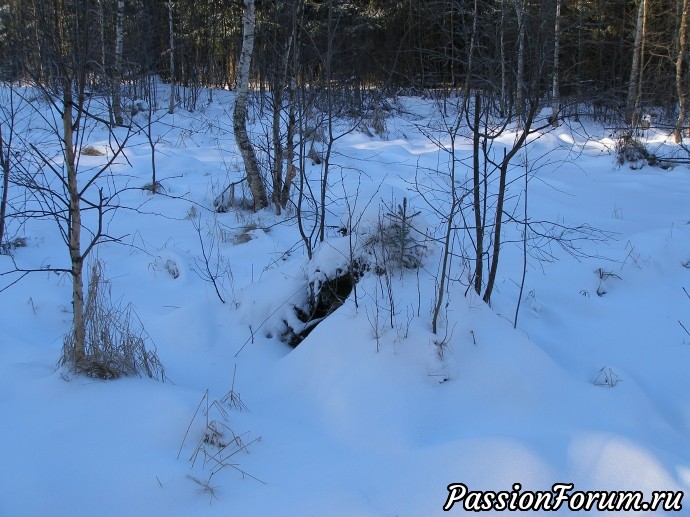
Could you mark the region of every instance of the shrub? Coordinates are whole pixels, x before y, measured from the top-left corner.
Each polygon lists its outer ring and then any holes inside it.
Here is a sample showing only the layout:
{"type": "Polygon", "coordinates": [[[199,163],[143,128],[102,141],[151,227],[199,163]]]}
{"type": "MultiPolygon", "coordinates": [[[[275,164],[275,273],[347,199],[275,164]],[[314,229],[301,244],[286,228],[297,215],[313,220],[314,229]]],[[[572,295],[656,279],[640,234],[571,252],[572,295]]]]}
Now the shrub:
{"type": "Polygon", "coordinates": [[[649,152],[644,144],[629,131],[624,131],[616,144],[615,149],[617,157],[617,161],[619,165],[629,164],[632,169],[639,169],[643,167],[645,162],[653,167],[659,163],[658,158],[653,154],[649,152]]]}

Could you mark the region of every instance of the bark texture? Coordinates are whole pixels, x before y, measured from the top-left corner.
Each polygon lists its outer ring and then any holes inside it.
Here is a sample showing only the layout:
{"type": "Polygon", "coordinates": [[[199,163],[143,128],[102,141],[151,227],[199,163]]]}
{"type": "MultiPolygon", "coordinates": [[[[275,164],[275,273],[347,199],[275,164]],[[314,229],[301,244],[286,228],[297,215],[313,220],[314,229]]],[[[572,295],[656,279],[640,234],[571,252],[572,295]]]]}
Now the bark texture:
{"type": "Polygon", "coordinates": [[[255,9],[254,0],[246,0],[244,4],[243,21],[243,40],[240,58],[236,100],[233,116],[233,127],[236,140],[244,163],[248,185],[253,199],[253,206],[255,211],[268,207],[268,200],[264,183],[259,170],[256,155],[248,135],[246,124],[249,83],[249,75],[254,45],[255,33],[255,9]]]}

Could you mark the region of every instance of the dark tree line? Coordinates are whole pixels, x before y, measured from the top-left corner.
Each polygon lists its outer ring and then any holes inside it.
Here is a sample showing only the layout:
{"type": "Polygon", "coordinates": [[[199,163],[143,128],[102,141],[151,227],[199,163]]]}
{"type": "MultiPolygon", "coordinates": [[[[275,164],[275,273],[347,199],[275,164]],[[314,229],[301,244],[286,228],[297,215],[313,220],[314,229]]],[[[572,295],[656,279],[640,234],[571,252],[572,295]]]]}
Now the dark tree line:
{"type": "MultiPolygon", "coordinates": [[[[637,117],[640,111],[652,106],[663,108],[670,118],[675,118],[687,85],[687,6],[684,0],[449,0],[257,0],[256,5],[256,32],[251,85],[268,92],[276,87],[276,69],[281,69],[281,55],[292,35],[293,18],[299,32],[289,52],[299,64],[292,68],[306,85],[324,81],[324,56],[329,53],[329,81],[344,89],[378,88],[386,91],[477,88],[492,92],[501,103],[520,103],[537,88],[540,101],[564,104],[580,102],[599,115],[637,117]]],[[[192,90],[178,101],[193,109],[198,91],[206,87],[234,88],[242,41],[242,3],[238,0],[5,0],[0,3],[0,67],[4,80],[30,77],[43,83],[56,82],[55,60],[48,50],[55,47],[56,18],[77,16],[80,9],[88,10],[88,26],[73,28],[89,40],[87,60],[91,87],[109,91],[116,105],[121,104],[120,96],[146,96],[145,78],[155,76],[192,90]]]]}

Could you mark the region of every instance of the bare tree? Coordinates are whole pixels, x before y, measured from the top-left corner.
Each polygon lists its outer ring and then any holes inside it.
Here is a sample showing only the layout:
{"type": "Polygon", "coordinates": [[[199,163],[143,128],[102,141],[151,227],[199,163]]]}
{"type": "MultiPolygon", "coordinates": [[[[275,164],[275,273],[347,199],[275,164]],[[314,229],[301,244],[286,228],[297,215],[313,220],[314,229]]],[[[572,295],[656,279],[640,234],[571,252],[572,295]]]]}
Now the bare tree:
{"type": "Polygon", "coordinates": [[[276,19],[272,26],[269,46],[274,48],[274,56],[269,65],[269,69],[264,71],[269,77],[271,90],[273,163],[272,172],[272,200],[276,214],[280,215],[282,208],[285,208],[289,194],[290,183],[294,174],[291,161],[293,156],[294,142],[294,94],[292,90],[294,82],[292,77],[294,70],[293,61],[290,57],[294,54],[298,36],[298,26],[297,21],[303,0],[297,0],[292,2],[276,3],[272,12],[276,19]],[[286,146],[283,145],[283,114],[288,110],[288,126],[287,131],[293,142],[288,141],[286,146]],[[286,87],[290,98],[286,107],[284,98],[286,87]],[[287,174],[284,179],[284,161],[288,157],[287,174]]]}
{"type": "MultiPolygon", "coordinates": [[[[122,151],[129,134],[119,138],[106,118],[96,115],[98,102],[86,93],[91,63],[89,30],[93,12],[88,5],[88,0],[54,2],[51,13],[43,21],[51,24],[44,29],[54,31],[47,46],[41,48],[41,60],[36,66],[51,61],[55,81],[44,82],[34,69],[27,69],[27,74],[33,78],[33,86],[48,103],[48,108],[37,101],[30,105],[49,128],[50,141],[29,144],[34,158],[21,161],[19,165],[22,170],[17,180],[18,185],[28,191],[35,203],[26,209],[24,216],[54,220],[68,249],[69,268],[38,268],[39,271],[51,270],[70,274],[72,282],[73,336],[74,349],[72,358],[75,367],[85,359],[84,289],[83,272],[85,261],[99,243],[116,240],[107,233],[107,214],[115,210],[117,193],[109,194],[99,182],[122,151]],[[79,167],[84,145],[83,140],[94,123],[108,128],[111,144],[103,163],[95,168],[79,167]],[[86,213],[95,213],[95,223],[91,223],[83,218],[86,213]],[[47,108],[51,113],[45,114],[47,108]]],[[[35,270],[18,268],[13,273],[27,274],[35,270]]],[[[102,107],[108,103],[102,98],[102,107]]]]}
{"type": "Polygon", "coordinates": [[[503,154],[503,158],[499,161],[492,164],[499,169],[499,181],[498,194],[495,211],[496,215],[493,234],[493,248],[490,266],[487,279],[487,285],[482,298],[488,305],[492,294],[495,283],[501,249],[502,227],[504,205],[506,194],[506,184],[509,164],[513,158],[523,146],[527,138],[533,131],[532,125],[537,111],[538,104],[536,102],[531,104],[529,110],[520,130],[516,136],[512,144],[503,154]]]}
{"type": "Polygon", "coordinates": [[[458,122],[451,127],[448,127],[448,136],[450,136],[450,146],[447,150],[449,155],[450,208],[445,216],[445,229],[442,239],[443,253],[442,251],[441,267],[432,318],[432,332],[437,335],[439,324],[439,320],[446,297],[447,285],[449,281],[451,262],[452,248],[452,244],[454,237],[455,219],[458,212],[465,197],[469,195],[470,190],[466,189],[461,193],[457,184],[456,173],[457,161],[455,156],[456,150],[456,140],[459,127],[460,117],[457,118],[458,122]]]}
{"type": "MultiPolygon", "coordinates": [[[[290,196],[291,186],[297,175],[297,168],[295,164],[295,137],[297,130],[296,112],[297,92],[297,81],[295,75],[290,78],[288,89],[288,124],[286,134],[286,151],[285,155],[287,166],[285,178],[283,182],[280,203],[283,208],[287,207],[290,196]]],[[[297,57],[293,57],[293,75],[297,70],[297,57]]]]}
{"type": "Polygon", "coordinates": [[[12,155],[11,154],[11,145],[12,133],[7,138],[3,134],[4,124],[0,120],[0,167],[2,170],[2,196],[0,199],[0,247],[3,244],[5,236],[6,218],[8,198],[9,181],[12,155]]]}
{"type": "Polygon", "coordinates": [[[456,219],[462,210],[462,205],[466,197],[472,194],[473,190],[467,187],[467,181],[463,180],[458,170],[459,164],[457,142],[460,137],[459,133],[463,119],[461,115],[465,108],[458,104],[456,108],[458,112],[453,119],[449,120],[441,115],[441,130],[442,138],[436,135],[434,129],[422,127],[418,127],[436,147],[447,156],[448,169],[432,180],[432,186],[423,186],[417,179],[415,188],[428,207],[436,214],[441,222],[442,231],[438,241],[442,249],[435,296],[432,312],[432,332],[437,335],[440,325],[440,320],[443,308],[447,303],[447,293],[450,280],[453,255],[453,246],[458,228],[456,219]]]}
{"type": "Polygon", "coordinates": [[[487,174],[482,175],[480,143],[485,157],[487,153],[486,145],[489,138],[488,133],[480,128],[482,112],[482,98],[480,93],[476,92],[474,99],[473,122],[470,126],[473,139],[473,204],[475,231],[475,262],[474,285],[475,292],[479,295],[483,286],[484,235],[486,220],[486,192],[487,174]]]}
{"type": "Polygon", "coordinates": [[[137,109],[138,112],[132,118],[132,126],[135,126],[138,131],[143,132],[146,137],[151,153],[151,182],[143,188],[149,190],[152,195],[162,191],[163,187],[157,175],[157,169],[156,154],[157,146],[163,141],[166,134],[172,130],[169,126],[163,126],[162,121],[166,114],[155,115],[153,105],[143,105],[140,103],[137,109]],[[155,131],[161,127],[165,127],[167,131],[155,131]],[[143,124],[140,117],[145,117],[143,124]]]}
{"type": "MultiPolygon", "coordinates": [[[[282,184],[282,191],[280,195],[280,203],[283,208],[286,208],[290,197],[291,186],[296,176],[296,168],[294,163],[296,126],[295,109],[297,83],[296,78],[299,68],[299,48],[301,40],[299,28],[299,22],[302,16],[304,5],[304,0],[297,0],[293,12],[291,19],[291,27],[290,44],[292,48],[292,56],[291,63],[286,71],[286,75],[288,95],[288,111],[286,137],[286,171],[285,178],[282,184]]],[[[288,52],[287,57],[291,56],[288,52]]]]}
{"type": "Polygon", "coordinates": [[[13,88],[5,84],[3,89],[0,93],[0,168],[2,175],[2,196],[0,199],[0,246],[2,246],[5,240],[6,220],[9,196],[10,176],[11,172],[14,167],[14,162],[16,149],[15,148],[16,125],[19,108],[18,101],[21,102],[20,98],[16,95],[13,88]]]}
{"type": "Polygon", "coordinates": [[[313,131],[313,128],[308,128],[309,121],[306,85],[306,79],[301,77],[299,87],[295,88],[297,102],[296,107],[297,131],[299,135],[297,149],[298,171],[296,214],[298,229],[309,260],[312,260],[314,245],[314,236],[318,228],[318,218],[315,217],[312,227],[308,230],[306,213],[312,211],[316,214],[318,207],[318,202],[305,171],[307,160],[307,134],[313,131]]]}
{"type": "Polygon", "coordinates": [[[334,11],[333,0],[328,0],[328,9],[326,43],[326,48],[322,59],[322,63],[324,70],[324,76],[326,103],[327,110],[326,117],[326,123],[327,137],[326,150],[322,166],[322,173],[320,189],[319,239],[322,243],[325,239],[326,197],[331,162],[331,158],[335,141],[334,128],[334,121],[335,113],[338,108],[334,103],[333,94],[333,79],[334,43],[337,28],[340,23],[340,17],[335,15],[334,11]]]}

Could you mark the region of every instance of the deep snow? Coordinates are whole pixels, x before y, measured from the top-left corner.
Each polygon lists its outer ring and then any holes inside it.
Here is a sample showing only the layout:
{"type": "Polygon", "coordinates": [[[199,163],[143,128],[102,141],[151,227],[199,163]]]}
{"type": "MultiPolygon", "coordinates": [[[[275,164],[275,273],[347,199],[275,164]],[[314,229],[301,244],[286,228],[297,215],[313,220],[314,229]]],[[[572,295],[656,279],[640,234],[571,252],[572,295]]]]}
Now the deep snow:
{"type": "MultiPolygon", "coordinates": [[[[574,257],[554,245],[555,262],[530,260],[517,329],[512,326],[522,270],[521,243],[506,243],[491,308],[466,291],[467,272],[457,260],[441,331],[448,341],[441,359],[429,325],[441,249],[431,242],[421,270],[395,271],[390,280],[397,313],[391,329],[382,277],[368,271],[347,301],[293,350],[278,339],[282,320],[293,317],[291,306],[306,299],[305,281],[346,262],[350,241],[336,231],[351,211],[361,223],[358,246],[386,203],[393,207],[406,196],[431,234],[440,231],[439,221],[412,186],[441,184],[448,158],[423,132],[445,138],[435,127],[439,110],[431,100],[399,98],[403,108],[388,118],[385,138],[354,131],[338,140],[329,190],[329,238],[308,262],[292,211],[278,218],[269,211],[214,214],[208,209],[219,189],[242,174],[227,115],[233,95],[216,92],[214,105],[161,118],[155,164],[166,195],[153,195],[139,188],[150,180],[151,151],[143,134],[133,137],[112,171],[112,183],[137,187],[121,194],[121,205],[139,210],[118,210],[107,228],[123,242],[98,246],[115,300],[133,304],[165,367],[169,383],[133,378],[106,382],[72,375],[56,366],[71,317],[69,278],[53,273],[32,274],[0,294],[3,333],[0,348],[1,459],[0,515],[271,515],[414,516],[441,515],[449,483],[464,483],[472,490],[509,490],[516,481],[526,490],[549,490],[555,482],[572,482],[577,490],[643,490],[648,500],[652,490],[690,491],[690,340],[677,321],[690,325],[689,269],[683,266],[690,258],[690,178],[687,167],[634,169],[616,165],[611,132],[589,121],[567,123],[533,141],[516,160],[511,175],[530,174],[529,216],[573,226],[586,224],[609,234],[604,242],[582,241],[584,256],[574,257]],[[234,434],[244,444],[209,481],[213,464],[190,460],[202,438],[207,420],[216,420],[228,443],[234,434]],[[211,284],[198,276],[202,252],[192,220],[197,221],[214,261],[233,273],[224,278],[226,304],[221,304],[211,284]],[[250,411],[220,410],[214,404],[233,388],[250,411]]],[[[52,221],[31,221],[10,231],[27,238],[29,245],[14,252],[18,265],[66,264],[68,254],[52,221]]],[[[650,131],[643,138],[670,152],[679,152],[663,134],[650,131]]],[[[86,135],[87,144],[106,149],[107,133],[98,129],[86,135]]],[[[472,148],[464,136],[458,143],[462,175],[472,148]]],[[[0,256],[1,271],[13,268],[10,257],[0,256]]],[[[309,164],[308,171],[315,182],[320,166],[309,164]]],[[[106,158],[87,157],[83,167],[106,158]]],[[[521,179],[510,187],[520,195],[521,179]]]]}

